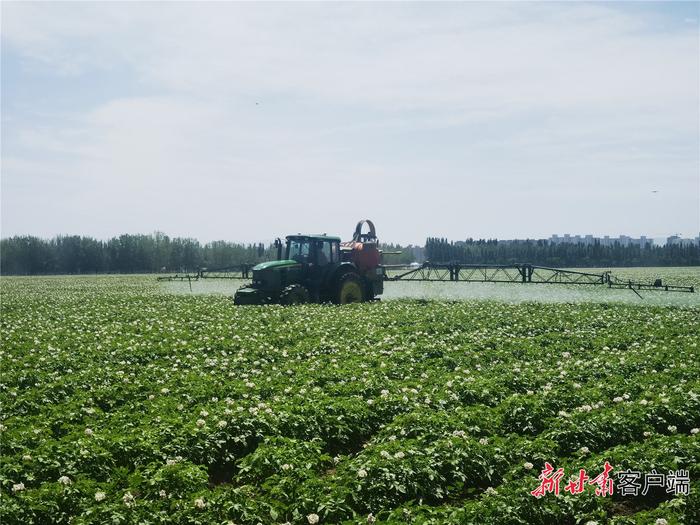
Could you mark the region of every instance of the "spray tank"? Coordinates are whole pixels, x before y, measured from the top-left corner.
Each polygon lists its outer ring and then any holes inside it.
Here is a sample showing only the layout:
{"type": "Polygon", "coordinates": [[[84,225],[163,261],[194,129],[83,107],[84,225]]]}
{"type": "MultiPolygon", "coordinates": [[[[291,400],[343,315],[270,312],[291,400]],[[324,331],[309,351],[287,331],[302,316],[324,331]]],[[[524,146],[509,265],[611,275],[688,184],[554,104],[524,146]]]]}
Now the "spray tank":
{"type": "Polygon", "coordinates": [[[375,227],[371,220],[365,219],[358,222],[351,241],[343,242],[340,244],[341,256],[343,261],[352,262],[358,269],[362,273],[379,268],[381,261],[381,255],[375,227]],[[369,229],[368,233],[362,233],[362,228],[366,223],[369,229]]]}

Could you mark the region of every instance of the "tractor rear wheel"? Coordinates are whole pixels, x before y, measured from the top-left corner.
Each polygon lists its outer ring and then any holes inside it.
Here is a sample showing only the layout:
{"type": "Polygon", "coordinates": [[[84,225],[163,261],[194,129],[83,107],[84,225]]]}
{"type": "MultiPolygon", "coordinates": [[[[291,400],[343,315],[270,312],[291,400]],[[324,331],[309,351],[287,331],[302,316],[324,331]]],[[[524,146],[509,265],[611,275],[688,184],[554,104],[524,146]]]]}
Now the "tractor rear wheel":
{"type": "Polygon", "coordinates": [[[361,302],[364,300],[363,284],[359,275],[353,272],[349,272],[341,276],[337,284],[335,298],[337,304],[346,304],[350,303],[361,302]]]}
{"type": "Polygon", "coordinates": [[[280,304],[285,305],[303,304],[309,302],[309,294],[307,289],[303,286],[299,284],[294,284],[286,287],[280,294],[280,304]]]}

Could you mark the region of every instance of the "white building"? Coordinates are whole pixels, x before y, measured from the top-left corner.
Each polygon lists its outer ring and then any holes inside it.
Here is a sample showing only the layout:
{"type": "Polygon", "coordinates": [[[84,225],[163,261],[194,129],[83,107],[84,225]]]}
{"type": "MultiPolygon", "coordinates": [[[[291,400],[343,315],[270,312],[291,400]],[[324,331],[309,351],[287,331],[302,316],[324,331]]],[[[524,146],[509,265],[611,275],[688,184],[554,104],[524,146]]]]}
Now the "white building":
{"type": "Polygon", "coordinates": [[[617,243],[623,246],[637,245],[642,246],[653,244],[653,241],[646,236],[642,236],[635,238],[625,235],[621,235],[615,239],[607,235],[603,237],[596,237],[590,234],[583,235],[575,235],[565,234],[561,237],[554,233],[548,240],[553,244],[559,244],[566,243],[592,245],[596,242],[603,246],[611,246],[617,243]]]}

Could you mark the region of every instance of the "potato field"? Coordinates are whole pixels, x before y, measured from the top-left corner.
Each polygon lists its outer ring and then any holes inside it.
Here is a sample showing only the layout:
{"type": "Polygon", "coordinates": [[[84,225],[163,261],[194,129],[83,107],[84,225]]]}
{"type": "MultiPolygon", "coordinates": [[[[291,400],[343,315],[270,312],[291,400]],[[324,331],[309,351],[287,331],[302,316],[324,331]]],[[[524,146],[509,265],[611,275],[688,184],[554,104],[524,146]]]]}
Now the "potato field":
{"type": "MultiPolygon", "coordinates": [[[[279,524],[400,523],[423,524],[700,524],[700,307],[696,293],[686,302],[607,301],[601,289],[597,301],[531,301],[395,299],[340,307],[327,305],[235,307],[227,294],[175,293],[149,276],[2,278],[1,390],[0,524],[279,524]],[[665,484],[649,483],[645,494],[621,493],[622,471],[665,475],[665,484]],[[560,490],[532,495],[545,482],[547,465],[563,471],[560,490]],[[611,493],[596,494],[603,471],[608,462],[615,485],[611,493]],[[668,483],[672,476],[690,480],[676,491],[668,483]],[[582,469],[590,476],[586,483],[574,484],[582,469]]],[[[506,292],[519,285],[493,285],[506,292]]]]}

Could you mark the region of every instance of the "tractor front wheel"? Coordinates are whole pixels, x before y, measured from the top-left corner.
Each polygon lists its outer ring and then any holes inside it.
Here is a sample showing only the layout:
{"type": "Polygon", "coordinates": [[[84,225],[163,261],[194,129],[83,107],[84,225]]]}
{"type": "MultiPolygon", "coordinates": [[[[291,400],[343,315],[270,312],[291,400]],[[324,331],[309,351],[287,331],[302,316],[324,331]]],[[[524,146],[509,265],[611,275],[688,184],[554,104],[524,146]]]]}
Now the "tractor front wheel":
{"type": "Polygon", "coordinates": [[[341,276],[338,282],[336,290],[336,302],[339,304],[346,304],[350,303],[361,302],[364,300],[363,285],[362,281],[359,275],[353,272],[349,272],[341,276]]]}
{"type": "Polygon", "coordinates": [[[309,301],[309,295],[308,290],[303,286],[298,284],[294,284],[286,287],[280,294],[280,304],[285,305],[305,304],[309,301]]]}

